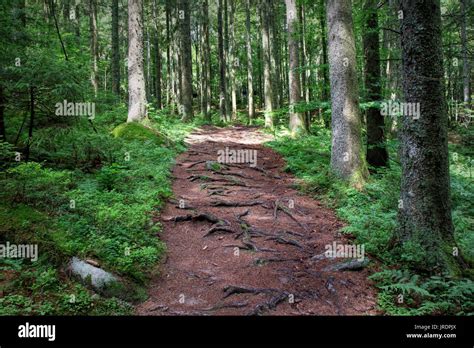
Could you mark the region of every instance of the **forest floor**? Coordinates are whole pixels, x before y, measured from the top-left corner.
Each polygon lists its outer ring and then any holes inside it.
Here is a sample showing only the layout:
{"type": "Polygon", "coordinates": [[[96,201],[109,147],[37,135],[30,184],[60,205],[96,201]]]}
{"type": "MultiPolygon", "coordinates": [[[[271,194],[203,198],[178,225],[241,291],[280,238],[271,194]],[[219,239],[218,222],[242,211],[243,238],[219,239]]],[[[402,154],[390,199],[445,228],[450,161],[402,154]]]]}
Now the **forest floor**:
{"type": "Polygon", "coordinates": [[[281,156],[262,144],[273,138],[254,127],[241,126],[226,128],[203,126],[187,138],[188,150],[179,156],[173,172],[173,185],[174,199],[169,201],[157,217],[164,227],[159,237],[167,244],[167,255],[159,267],[159,273],[150,283],[148,300],[137,306],[136,313],[140,315],[371,315],[379,313],[376,308],[376,291],[368,277],[370,271],[366,269],[355,271],[338,271],[333,268],[345,259],[324,257],[325,246],[333,243],[350,244],[349,240],[338,232],[343,224],[332,211],[313,199],[303,195],[295,189],[296,178],[284,171],[285,163],[281,156]],[[217,164],[218,150],[225,151],[226,147],[232,150],[257,150],[257,164],[241,163],[217,164]]]}

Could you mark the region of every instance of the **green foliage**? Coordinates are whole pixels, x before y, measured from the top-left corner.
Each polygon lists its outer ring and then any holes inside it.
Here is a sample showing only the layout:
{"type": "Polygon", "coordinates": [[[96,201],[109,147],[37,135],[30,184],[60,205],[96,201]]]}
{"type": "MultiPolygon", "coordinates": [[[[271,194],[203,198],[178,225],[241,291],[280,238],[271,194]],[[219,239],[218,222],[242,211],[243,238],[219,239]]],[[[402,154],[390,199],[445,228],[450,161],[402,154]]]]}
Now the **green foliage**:
{"type": "Polygon", "coordinates": [[[112,132],[113,135],[118,138],[122,138],[126,140],[138,140],[144,142],[151,142],[160,145],[164,143],[164,139],[162,137],[157,131],[147,127],[139,123],[133,122],[131,123],[123,123],[113,129],[112,132]]]}
{"type": "Polygon", "coordinates": [[[170,181],[170,169],[178,152],[184,149],[182,139],[195,124],[180,125],[179,121],[168,120],[162,115],[152,114],[151,128],[140,127],[146,130],[147,135],[167,140],[168,147],[160,146],[152,139],[125,136],[113,137],[110,133],[112,126],[103,120],[102,114],[96,118],[96,133],[84,119],[71,126],[54,125],[38,130],[31,151],[31,158],[42,159],[43,163],[31,162],[13,162],[0,179],[2,202],[9,202],[0,206],[0,240],[6,240],[39,244],[41,257],[37,264],[23,263],[14,270],[9,264],[7,269],[12,272],[22,272],[23,277],[4,289],[3,308],[2,314],[95,314],[128,313],[130,308],[114,298],[119,295],[112,291],[108,293],[109,299],[92,294],[73,280],[64,277],[61,271],[71,256],[97,259],[103,267],[122,276],[130,285],[127,291],[131,301],[143,299],[141,287],[155,270],[156,264],[165,251],[165,245],[157,236],[162,227],[152,221],[153,214],[171,194],[170,181]],[[76,303],[70,303],[66,294],[76,293],[76,303]]]}
{"type": "Polygon", "coordinates": [[[15,154],[14,148],[15,147],[7,142],[1,141],[0,142],[0,170],[5,169],[9,164],[9,163],[13,162],[15,154]]]}
{"type": "MultiPolygon", "coordinates": [[[[425,252],[416,246],[406,243],[404,252],[394,253],[390,246],[397,227],[397,218],[401,169],[397,159],[397,143],[393,141],[387,143],[391,159],[389,168],[381,169],[371,175],[363,190],[359,191],[336,179],[330,173],[330,132],[315,125],[313,131],[314,135],[293,139],[286,136],[286,130],[280,130],[275,141],[267,144],[283,155],[287,164],[286,169],[296,175],[300,180],[298,186],[304,192],[314,196],[335,209],[339,217],[347,223],[342,231],[355,237],[358,244],[364,244],[366,252],[381,261],[385,267],[402,267],[402,270],[387,270],[372,276],[381,290],[379,297],[379,307],[390,314],[410,315],[433,314],[464,314],[473,312],[473,301],[465,299],[472,291],[472,281],[465,278],[441,280],[435,277],[425,278],[414,273],[409,269],[424,259],[425,252]],[[396,303],[396,297],[399,293],[405,296],[405,301],[401,306],[396,303]],[[441,287],[438,283],[443,281],[448,285],[441,287]]],[[[455,238],[465,259],[472,264],[473,260],[474,240],[473,234],[474,194],[470,169],[470,157],[464,149],[451,145],[451,153],[458,153],[451,161],[452,196],[453,200],[453,220],[455,228],[455,238]]]]}
{"type": "Polygon", "coordinates": [[[370,278],[375,281],[381,290],[379,294],[379,306],[390,315],[426,315],[447,314],[466,315],[474,313],[474,283],[469,279],[455,279],[447,277],[435,276],[427,278],[423,278],[406,270],[386,270],[373,274],[370,278]]]}

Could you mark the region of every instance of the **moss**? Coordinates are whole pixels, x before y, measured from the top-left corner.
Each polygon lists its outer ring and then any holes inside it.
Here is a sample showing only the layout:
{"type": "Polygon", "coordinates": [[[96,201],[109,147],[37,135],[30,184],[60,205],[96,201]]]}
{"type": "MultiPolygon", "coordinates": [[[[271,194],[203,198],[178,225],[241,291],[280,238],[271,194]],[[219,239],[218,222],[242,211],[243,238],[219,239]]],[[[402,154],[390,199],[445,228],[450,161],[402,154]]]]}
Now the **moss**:
{"type": "Polygon", "coordinates": [[[155,130],[151,128],[145,126],[139,123],[132,122],[130,123],[123,123],[114,128],[111,132],[113,136],[117,138],[121,138],[127,140],[132,140],[151,141],[157,144],[157,145],[161,145],[165,143],[165,137],[155,130]]]}

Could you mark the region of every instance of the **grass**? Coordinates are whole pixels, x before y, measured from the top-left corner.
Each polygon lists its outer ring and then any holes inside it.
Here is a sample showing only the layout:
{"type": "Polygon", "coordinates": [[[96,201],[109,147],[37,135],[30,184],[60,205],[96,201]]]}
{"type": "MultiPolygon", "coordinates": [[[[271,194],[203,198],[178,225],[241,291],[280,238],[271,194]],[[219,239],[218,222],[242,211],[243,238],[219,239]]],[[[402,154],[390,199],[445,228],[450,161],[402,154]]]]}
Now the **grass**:
{"type": "Polygon", "coordinates": [[[40,259],[35,262],[26,260],[0,259],[1,276],[0,281],[0,315],[68,315],[72,314],[103,315],[129,314],[131,309],[129,302],[144,300],[144,286],[167,248],[159,238],[161,226],[152,218],[171,194],[170,170],[178,153],[185,149],[183,137],[200,122],[185,124],[163,112],[151,111],[147,126],[121,124],[127,113],[122,106],[95,117],[94,124],[95,132],[86,120],[78,120],[73,124],[58,124],[36,130],[31,150],[31,161],[14,162],[12,149],[5,145],[0,148],[3,169],[0,173],[0,185],[6,189],[1,191],[0,218],[0,243],[38,244],[40,259]],[[116,297],[104,297],[94,293],[64,273],[65,267],[72,256],[94,259],[105,269],[118,275],[134,288],[131,294],[116,297]]]}

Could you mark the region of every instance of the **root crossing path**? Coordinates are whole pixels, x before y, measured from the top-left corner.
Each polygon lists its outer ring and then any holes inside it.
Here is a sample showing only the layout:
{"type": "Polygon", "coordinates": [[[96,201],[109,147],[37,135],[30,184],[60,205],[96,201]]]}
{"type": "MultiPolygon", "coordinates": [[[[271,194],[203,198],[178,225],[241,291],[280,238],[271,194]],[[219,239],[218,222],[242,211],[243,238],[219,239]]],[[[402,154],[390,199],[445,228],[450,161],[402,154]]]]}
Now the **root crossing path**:
{"type": "Polygon", "coordinates": [[[294,188],[296,179],[283,171],[285,164],[282,157],[262,144],[272,138],[251,127],[216,128],[208,125],[188,136],[188,151],[179,156],[173,172],[174,181],[173,186],[174,198],[167,203],[159,218],[164,227],[159,237],[167,244],[167,255],[159,268],[159,275],[151,281],[148,300],[136,307],[136,313],[141,315],[376,315],[375,290],[367,279],[368,270],[336,270],[338,265],[347,260],[339,258],[326,258],[325,253],[327,245],[351,243],[338,233],[343,225],[332,212],[315,200],[301,194],[294,188]],[[227,163],[219,163],[219,155],[228,154],[220,159],[227,163]],[[248,163],[229,163],[235,160],[248,163]]]}

